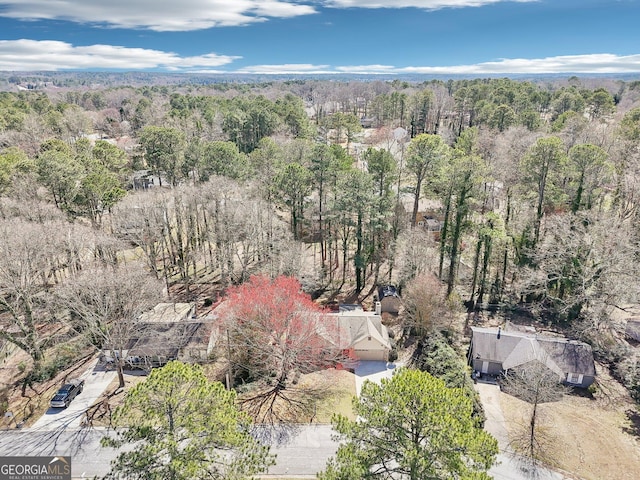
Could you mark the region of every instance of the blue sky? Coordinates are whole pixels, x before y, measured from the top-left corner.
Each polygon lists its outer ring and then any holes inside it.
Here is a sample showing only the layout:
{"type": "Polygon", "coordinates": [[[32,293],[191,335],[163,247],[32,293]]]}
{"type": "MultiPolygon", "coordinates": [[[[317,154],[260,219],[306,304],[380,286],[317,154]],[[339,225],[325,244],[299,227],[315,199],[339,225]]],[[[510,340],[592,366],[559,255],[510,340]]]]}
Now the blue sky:
{"type": "Polygon", "coordinates": [[[212,0],[0,0],[0,71],[65,70],[94,70],[236,73],[315,73],[456,74],[640,73],[640,0],[212,0]]]}

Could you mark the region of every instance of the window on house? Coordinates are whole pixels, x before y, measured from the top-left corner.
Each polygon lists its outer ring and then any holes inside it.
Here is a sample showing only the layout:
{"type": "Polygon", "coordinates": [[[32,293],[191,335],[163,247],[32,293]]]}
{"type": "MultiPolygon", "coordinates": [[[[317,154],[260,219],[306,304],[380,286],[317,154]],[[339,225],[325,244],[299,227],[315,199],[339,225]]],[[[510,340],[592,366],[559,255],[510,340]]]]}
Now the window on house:
{"type": "Polygon", "coordinates": [[[583,379],[583,375],[582,374],[572,373],[568,373],[567,376],[567,381],[568,383],[577,384],[581,384],[583,379]]]}

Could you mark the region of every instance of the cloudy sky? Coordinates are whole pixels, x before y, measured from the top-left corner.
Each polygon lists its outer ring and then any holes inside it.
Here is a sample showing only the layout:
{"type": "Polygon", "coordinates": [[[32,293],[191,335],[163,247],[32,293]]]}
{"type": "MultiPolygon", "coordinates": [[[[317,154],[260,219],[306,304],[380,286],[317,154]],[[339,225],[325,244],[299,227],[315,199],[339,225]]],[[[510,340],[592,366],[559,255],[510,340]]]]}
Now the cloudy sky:
{"type": "Polygon", "coordinates": [[[481,74],[536,73],[640,73],[640,0],[107,0],[0,0],[0,71],[51,70],[108,70],[125,71],[283,73],[368,73],[481,74]]]}

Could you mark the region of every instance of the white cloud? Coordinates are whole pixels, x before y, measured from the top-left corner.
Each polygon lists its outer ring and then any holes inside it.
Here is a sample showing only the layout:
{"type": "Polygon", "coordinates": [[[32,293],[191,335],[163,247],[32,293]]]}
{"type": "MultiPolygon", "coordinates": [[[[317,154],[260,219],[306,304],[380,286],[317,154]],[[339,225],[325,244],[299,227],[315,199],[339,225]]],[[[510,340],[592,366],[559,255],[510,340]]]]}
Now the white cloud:
{"type": "Polygon", "coordinates": [[[17,0],[0,0],[0,16],[24,20],[61,20],[123,28],[135,28],[159,31],[188,31],[227,26],[241,26],[264,21],[273,18],[289,18],[317,13],[316,6],[320,4],[332,8],[405,8],[412,7],[427,10],[433,10],[442,8],[475,7],[502,2],[530,2],[539,0],[173,0],[17,0]]]}
{"type": "Polygon", "coordinates": [[[363,66],[342,66],[336,67],[336,70],[341,73],[366,74],[393,74],[398,72],[398,68],[392,66],[384,65],[365,65],[363,66]]]}
{"type": "Polygon", "coordinates": [[[258,74],[316,74],[337,73],[331,69],[329,65],[295,64],[283,64],[281,65],[256,65],[242,68],[236,71],[237,73],[258,74]]]}
{"type": "Polygon", "coordinates": [[[408,67],[395,69],[394,73],[453,74],[500,74],[505,73],[519,74],[576,73],[603,73],[603,74],[640,72],[640,54],[621,56],[613,54],[587,54],[583,55],[573,55],[549,57],[538,59],[506,59],[469,65],[449,66],[438,66],[408,67]]]}
{"type": "Polygon", "coordinates": [[[57,41],[38,41],[26,39],[9,41],[5,40],[0,40],[0,70],[9,71],[26,71],[41,70],[52,71],[74,69],[86,70],[91,69],[109,69],[132,70],[158,69],[176,71],[195,67],[206,68],[213,68],[227,65],[240,57],[228,56],[211,53],[199,56],[183,57],[171,52],[165,52],[157,50],[106,45],[74,46],[68,43],[57,41]]]}
{"type": "Polygon", "coordinates": [[[264,21],[270,18],[287,18],[316,13],[314,6],[296,3],[286,0],[177,0],[173,1],[153,0],[0,0],[0,16],[25,20],[59,19],[82,23],[101,24],[115,27],[148,29],[158,31],[188,31],[223,26],[238,26],[264,21]]]}
{"type": "Polygon", "coordinates": [[[325,0],[324,4],[329,7],[338,8],[405,8],[412,7],[427,10],[434,10],[444,8],[478,7],[486,5],[504,2],[519,3],[524,3],[533,2],[539,0],[325,0]]]}
{"type": "Polygon", "coordinates": [[[399,67],[375,64],[370,65],[337,66],[304,64],[282,65],[260,65],[242,68],[237,72],[244,73],[275,74],[319,74],[336,73],[359,74],[423,74],[464,75],[519,74],[533,74],[576,73],[590,74],[601,73],[608,74],[640,72],[640,54],[635,55],[621,56],[610,54],[588,54],[584,55],[560,56],[538,59],[503,59],[475,64],[447,66],[419,66],[399,67]]]}
{"type": "Polygon", "coordinates": [[[185,57],[172,52],[149,49],[107,45],[75,46],[65,42],[49,40],[41,41],[23,39],[19,40],[0,40],[0,71],[28,71],[41,70],[45,71],[110,69],[125,70],[156,70],[181,72],[271,74],[339,74],[343,73],[360,74],[407,74],[478,75],[507,74],[598,73],[607,74],[640,72],[640,54],[623,56],[612,54],[592,54],[559,56],[536,59],[503,59],[475,64],[446,66],[418,66],[398,67],[378,64],[368,65],[339,66],[306,64],[271,64],[247,66],[235,69],[230,68],[231,64],[242,57],[210,53],[202,55],[185,57]]]}

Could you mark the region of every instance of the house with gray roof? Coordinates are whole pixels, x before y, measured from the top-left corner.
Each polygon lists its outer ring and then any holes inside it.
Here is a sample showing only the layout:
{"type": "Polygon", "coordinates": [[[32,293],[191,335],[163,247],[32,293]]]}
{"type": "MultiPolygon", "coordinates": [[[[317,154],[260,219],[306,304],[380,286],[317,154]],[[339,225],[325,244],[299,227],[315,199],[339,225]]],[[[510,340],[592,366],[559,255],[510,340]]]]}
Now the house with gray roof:
{"type": "Polygon", "coordinates": [[[380,312],[386,312],[395,314],[399,313],[401,305],[401,300],[398,292],[395,286],[391,285],[379,285],[377,292],[377,300],[380,304],[379,308],[380,312]]]}
{"type": "Polygon", "coordinates": [[[626,304],[612,307],[609,314],[609,318],[614,328],[625,332],[627,339],[638,342],[640,342],[640,305],[636,304],[626,304]]]}
{"type": "Polygon", "coordinates": [[[592,384],[595,379],[595,366],[591,347],[586,343],[559,337],[538,334],[534,332],[526,332],[496,328],[489,328],[471,327],[472,337],[469,352],[469,362],[473,369],[484,374],[497,375],[512,369],[525,368],[533,362],[539,362],[557,374],[560,381],[568,385],[585,388],[592,384]]]}
{"type": "Polygon", "coordinates": [[[213,348],[213,323],[211,318],[195,318],[195,305],[188,303],[160,303],[151,310],[141,315],[123,353],[127,365],[132,368],[148,368],[162,366],[173,359],[188,362],[199,362],[207,359],[213,348]]]}

